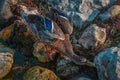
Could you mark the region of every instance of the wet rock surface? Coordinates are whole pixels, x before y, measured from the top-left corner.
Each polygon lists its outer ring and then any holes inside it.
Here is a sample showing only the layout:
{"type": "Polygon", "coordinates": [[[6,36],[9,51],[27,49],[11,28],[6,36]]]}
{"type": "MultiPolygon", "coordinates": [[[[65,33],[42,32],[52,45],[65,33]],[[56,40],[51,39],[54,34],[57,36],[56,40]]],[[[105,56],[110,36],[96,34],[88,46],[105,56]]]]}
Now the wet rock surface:
{"type": "Polygon", "coordinates": [[[100,12],[103,7],[107,7],[112,5],[115,1],[116,0],[74,0],[76,1],[71,0],[67,0],[63,1],[59,0],[55,1],[54,0],[50,0],[46,2],[51,5],[52,5],[52,6],[57,8],[63,11],[71,18],[73,23],[74,23],[74,25],[79,27],[82,28],[81,26],[88,24],[88,22],[90,22],[94,20],[100,12]]]}
{"type": "MultiPolygon", "coordinates": [[[[120,15],[119,9],[120,1],[118,0],[2,0],[3,4],[0,0],[0,43],[7,45],[7,47],[2,45],[0,45],[0,80],[47,80],[45,79],[54,80],[119,80],[120,76],[119,71],[119,59],[120,59],[119,55],[120,45],[116,47],[120,42],[120,15]],[[91,67],[82,65],[81,66],[77,65],[64,56],[64,59],[62,53],[56,50],[52,47],[48,46],[48,44],[44,44],[36,40],[35,37],[36,37],[23,20],[20,14],[20,5],[25,5],[30,10],[40,12],[40,15],[47,16],[45,17],[51,18],[50,16],[49,9],[51,6],[55,8],[64,12],[70,19],[71,23],[73,23],[74,24],[73,29],[74,27],[73,32],[70,38],[74,49],[75,54],[82,56],[95,63],[95,67],[91,67]],[[15,16],[15,18],[11,17],[15,16]],[[12,49],[14,49],[14,53],[12,49]]],[[[64,15],[61,14],[63,18],[64,15]]]]}
{"type": "Polygon", "coordinates": [[[120,61],[119,63],[120,55],[120,47],[116,47],[118,46],[106,49],[98,54],[95,59],[95,64],[97,68],[98,72],[98,76],[100,80],[108,80],[106,79],[111,80],[120,80],[120,69],[119,71],[120,67],[120,61]]]}
{"type": "Polygon", "coordinates": [[[55,73],[45,68],[39,67],[40,66],[35,66],[31,68],[25,73],[25,74],[23,78],[23,80],[61,80],[54,74],[55,73]]]}
{"type": "Polygon", "coordinates": [[[45,62],[49,62],[51,61],[54,60],[54,58],[56,54],[56,50],[55,50],[45,45],[44,43],[41,42],[37,42],[34,44],[34,51],[33,51],[33,54],[35,58],[37,58],[38,59],[38,61],[45,63],[45,62]],[[46,51],[47,49],[48,51],[46,51]],[[46,49],[46,48],[48,48],[46,49]],[[46,48],[45,47],[46,47],[46,48]]]}
{"type": "Polygon", "coordinates": [[[10,71],[12,67],[13,63],[13,59],[14,51],[11,49],[1,44],[0,45],[0,79],[6,76],[10,71]]]}
{"type": "Polygon", "coordinates": [[[103,21],[111,17],[113,17],[120,14],[120,5],[115,5],[111,7],[107,10],[107,11],[102,14],[100,14],[100,19],[103,21]]]}
{"type": "Polygon", "coordinates": [[[79,67],[73,64],[72,64],[70,60],[60,59],[58,59],[57,66],[56,70],[58,75],[65,77],[71,75],[72,75],[79,72],[79,67]]]}
{"type": "Polygon", "coordinates": [[[100,45],[104,44],[104,43],[106,39],[106,29],[104,28],[102,28],[96,25],[97,24],[93,24],[89,26],[88,27],[83,33],[78,42],[80,43],[78,44],[81,44],[84,48],[89,49],[90,48],[94,48],[100,45]]]}

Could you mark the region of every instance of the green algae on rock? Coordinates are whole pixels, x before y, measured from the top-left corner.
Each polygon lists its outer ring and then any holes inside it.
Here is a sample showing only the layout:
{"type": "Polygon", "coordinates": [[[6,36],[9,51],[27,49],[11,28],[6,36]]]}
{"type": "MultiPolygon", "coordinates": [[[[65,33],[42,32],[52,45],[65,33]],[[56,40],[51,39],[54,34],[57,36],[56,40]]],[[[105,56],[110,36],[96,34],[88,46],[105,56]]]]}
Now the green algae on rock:
{"type": "Polygon", "coordinates": [[[35,66],[31,68],[24,74],[23,79],[24,80],[60,80],[55,74],[55,73],[50,70],[49,70],[45,68],[43,68],[39,66],[35,66]]]}

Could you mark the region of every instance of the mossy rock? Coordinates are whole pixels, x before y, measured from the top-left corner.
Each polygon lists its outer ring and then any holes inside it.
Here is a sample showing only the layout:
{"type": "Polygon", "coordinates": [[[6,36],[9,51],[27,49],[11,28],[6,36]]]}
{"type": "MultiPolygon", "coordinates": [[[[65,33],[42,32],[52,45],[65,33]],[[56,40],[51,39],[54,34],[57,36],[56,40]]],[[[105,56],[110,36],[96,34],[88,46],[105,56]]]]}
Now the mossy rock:
{"type": "Polygon", "coordinates": [[[48,69],[38,66],[35,66],[31,68],[24,74],[23,79],[24,80],[60,80],[55,74],[55,73],[48,69]]]}
{"type": "Polygon", "coordinates": [[[14,78],[13,74],[14,76],[13,71],[12,69],[9,73],[10,74],[8,74],[4,77],[1,79],[0,80],[13,80],[13,76],[14,78]]]}

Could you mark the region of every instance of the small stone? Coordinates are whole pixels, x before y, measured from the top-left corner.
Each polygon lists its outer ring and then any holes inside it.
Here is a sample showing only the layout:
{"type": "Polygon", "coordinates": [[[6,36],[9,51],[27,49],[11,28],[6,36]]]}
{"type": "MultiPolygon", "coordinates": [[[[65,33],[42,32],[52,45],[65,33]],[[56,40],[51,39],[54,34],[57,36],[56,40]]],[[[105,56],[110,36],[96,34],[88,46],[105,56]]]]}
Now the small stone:
{"type": "Polygon", "coordinates": [[[47,69],[39,66],[35,66],[31,68],[24,74],[23,79],[24,80],[60,80],[55,74],[55,73],[50,70],[47,69]]]}
{"type": "Polygon", "coordinates": [[[44,44],[39,42],[40,43],[35,43],[34,45],[34,49],[33,54],[35,58],[37,58],[38,61],[43,62],[48,62],[47,58],[47,54],[45,52],[45,48],[44,50],[45,45],[44,44]]]}
{"type": "Polygon", "coordinates": [[[9,3],[14,4],[14,5],[18,3],[18,0],[7,0],[9,3]]]}
{"type": "Polygon", "coordinates": [[[63,59],[59,59],[57,63],[57,69],[56,70],[58,75],[65,77],[69,75],[71,75],[79,72],[79,67],[75,65],[72,64],[70,60],[63,59]]]}
{"type": "Polygon", "coordinates": [[[56,54],[56,50],[51,48],[47,46],[43,43],[38,41],[38,43],[37,41],[34,45],[34,49],[33,54],[35,58],[38,58],[36,59],[40,62],[46,63],[44,62],[49,62],[49,61],[54,59],[54,57],[56,54]],[[47,48],[48,49],[45,48],[46,46],[47,48]],[[47,54],[47,52],[48,52],[48,53],[47,54]]]}
{"type": "Polygon", "coordinates": [[[6,76],[10,71],[12,67],[13,63],[13,59],[14,51],[11,49],[5,46],[0,44],[0,78],[2,78],[6,76]]]}
{"type": "Polygon", "coordinates": [[[71,39],[73,44],[77,44],[77,40],[75,36],[73,36],[72,39],[71,39]]]}
{"type": "Polygon", "coordinates": [[[106,7],[110,6],[109,7],[114,4],[114,2],[117,0],[94,0],[96,4],[100,5],[102,8],[106,7]]]}
{"type": "Polygon", "coordinates": [[[107,19],[115,16],[120,14],[120,5],[115,5],[111,7],[107,10],[107,11],[101,14],[100,13],[100,17],[99,15],[101,21],[107,20],[107,19]]]}
{"type": "Polygon", "coordinates": [[[94,60],[98,73],[99,80],[120,80],[120,48],[116,46],[117,47],[113,47],[106,49],[98,54],[95,58],[95,60],[94,60]]]}
{"type": "Polygon", "coordinates": [[[5,41],[9,39],[12,33],[14,28],[14,24],[11,25],[5,28],[1,31],[0,32],[0,39],[4,40],[5,41]]]}
{"type": "Polygon", "coordinates": [[[89,49],[90,48],[94,48],[100,45],[104,44],[104,43],[106,39],[106,29],[104,28],[102,28],[96,25],[97,24],[93,24],[89,26],[83,33],[80,39],[79,40],[79,44],[81,44],[84,48],[89,49]]]}
{"type": "Polygon", "coordinates": [[[2,0],[5,2],[0,4],[4,5],[3,6],[0,12],[0,19],[8,19],[13,16],[13,15],[10,9],[10,4],[6,1],[8,0],[2,0]]]}
{"type": "Polygon", "coordinates": [[[73,78],[69,80],[91,80],[91,79],[83,77],[79,77],[77,78],[73,78]]]}

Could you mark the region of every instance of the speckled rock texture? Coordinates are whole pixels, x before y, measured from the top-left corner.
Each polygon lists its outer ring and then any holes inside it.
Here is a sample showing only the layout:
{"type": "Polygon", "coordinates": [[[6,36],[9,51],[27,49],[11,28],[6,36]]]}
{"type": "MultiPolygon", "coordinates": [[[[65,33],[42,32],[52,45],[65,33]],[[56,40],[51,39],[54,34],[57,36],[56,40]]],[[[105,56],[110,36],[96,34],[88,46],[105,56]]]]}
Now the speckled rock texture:
{"type": "Polygon", "coordinates": [[[105,44],[104,43],[106,39],[106,29],[104,28],[102,28],[96,25],[97,24],[93,24],[89,26],[83,33],[79,40],[79,44],[81,44],[84,48],[89,49],[90,48],[94,48],[98,46],[99,45],[105,44]]]}
{"type": "Polygon", "coordinates": [[[25,74],[23,78],[23,80],[60,80],[55,74],[55,73],[45,68],[43,68],[39,66],[35,66],[31,68],[25,73],[25,74]]]}
{"type": "Polygon", "coordinates": [[[5,46],[1,45],[0,46],[0,78],[2,78],[7,75],[10,71],[12,67],[13,63],[13,59],[14,51],[11,49],[5,46]]]}
{"type": "Polygon", "coordinates": [[[95,62],[98,73],[99,80],[120,80],[120,45],[119,47],[115,46],[117,47],[113,47],[106,49],[98,54],[95,59],[95,62]]]}
{"type": "Polygon", "coordinates": [[[52,6],[65,12],[71,19],[75,26],[79,26],[77,27],[81,28],[89,22],[93,21],[99,13],[101,10],[101,9],[112,5],[113,3],[114,5],[115,0],[63,0],[65,1],[61,0],[48,0],[46,1],[49,5],[53,5],[52,6]]]}

